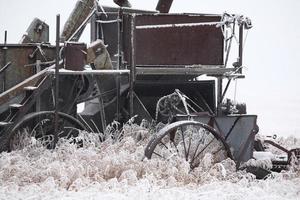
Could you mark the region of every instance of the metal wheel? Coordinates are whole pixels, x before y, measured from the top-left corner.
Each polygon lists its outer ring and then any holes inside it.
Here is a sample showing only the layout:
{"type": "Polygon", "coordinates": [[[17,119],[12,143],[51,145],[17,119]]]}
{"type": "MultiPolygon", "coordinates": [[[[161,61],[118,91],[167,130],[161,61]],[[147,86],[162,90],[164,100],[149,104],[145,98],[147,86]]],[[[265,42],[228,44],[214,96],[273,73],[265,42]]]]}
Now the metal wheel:
{"type": "Polygon", "coordinates": [[[229,147],[223,138],[211,127],[205,124],[199,122],[191,121],[180,121],[173,123],[166,126],[159,131],[157,135],[152,138],[148,144],[145,150],[145,156],[149,159],[154,157],[158,157],[166,160],[170,159],[174,156],[178,156],[183,158],[190,163],[191,170],[198,167],[201,161],[207,153],[210,153],[213,157],[214,164],[215,163],[219,162],[229,157],[232,158],[231,153],[229,147]]]}
{"type": "MultiPolygon", "coordinates": [[[[32,113],[25,115],[23,119],[18,123],[14,126],[11,132],[11,137],[9,141],[9,150],[13,150],[20,149],[24,148],[27,144],[26,139],[28,140],[32,137],[34,137],[40,141],[46,146],[50,148],[53,144],[54,138],[54,121],[55,115],[54,111],[43,111],[39,112],[32,113]]],[[[59,118],[58,123],[58,137],[64,137],[68,138],[73,136],[74,138],[78,135],[81,130],[86,130],[85,126],[79,121],[75,118],[71,116],[64,113],[59,112],[58,114],[59,118]]]]}

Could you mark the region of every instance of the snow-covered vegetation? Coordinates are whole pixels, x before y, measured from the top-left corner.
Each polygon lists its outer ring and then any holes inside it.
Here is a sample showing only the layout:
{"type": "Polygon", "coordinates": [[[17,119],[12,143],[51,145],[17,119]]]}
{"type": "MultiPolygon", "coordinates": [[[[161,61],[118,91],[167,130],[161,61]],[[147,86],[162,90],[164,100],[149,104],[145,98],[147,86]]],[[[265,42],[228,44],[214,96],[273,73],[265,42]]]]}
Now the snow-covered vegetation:
{"type": "MultiPolygon", "coordinates": [[[[300,199],[300,170],[295,166],[284,172],[271,174],[266,180],[257,180],[254,175],[241,171],[236,171],[235,163],[230,158],[218,163],[213,163],[209,154],[204,157],[202,163],[191,172],[189,165],[184,159],[174,157],[170,160],[166,161],[158,158],[149,160],[144,157],[144,149],[151,135],[145,127],[130,123],[124,126],[123,131],[112,139],[109,137],[102,143],[98,134],[82,132],[79,137],[82,147],[78,148],[76,144],[64,139],[59,141],[55,149],[46,149],[39,141],[34,138],[29,139],[25,148],[8,153],[4,151],[0,156],[0,199],[132,199],[262,199],[300,199]]],[[[288,138],[287,142],[282,140],[283,144],[300,143],[296,138],[288,138]]]]}

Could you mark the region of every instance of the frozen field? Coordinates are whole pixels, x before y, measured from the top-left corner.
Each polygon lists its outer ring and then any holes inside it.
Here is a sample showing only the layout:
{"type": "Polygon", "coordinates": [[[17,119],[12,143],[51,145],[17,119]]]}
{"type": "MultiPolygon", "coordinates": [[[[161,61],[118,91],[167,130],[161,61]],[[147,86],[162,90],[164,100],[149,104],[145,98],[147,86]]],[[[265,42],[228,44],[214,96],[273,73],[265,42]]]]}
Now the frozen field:
{"type": "MultiPolygon", "coordinates": [[[[36,139],[31,139],[29,146],[24,149],[8,153],[2,153],[0,157],[0,199],[122,199],[225,199],[231,200],[238,199],[276,199],[280,200],[284,199],[293,200],[300,199],[300,170],[295,167],[286,172],[273,174],[266,180],[256,180],[252,175],[242,171],[236,171],[234,162],[228,159],[214,165],[209,159],[205,159],[201,165],[190,174],[188,162],[175,158],[169,161],[164,161],[160,159],[142,160],[145,145],[148,139],[134,129],[129,127],[124,138],[119,142],[108,141],[100,143],[96,134],[87,136],[84,132],[81,136],[84,140],[83,148],[78,148],[66,141],[60,141],[55,150],[48,150],[42,147],[36,139]],[[142,135],[142,140],[136,141],[137,135],[140,139],[142,135]]],[[[296,146],[300,144],[299,139],[291,137],[280,142],[296,146]]]]}

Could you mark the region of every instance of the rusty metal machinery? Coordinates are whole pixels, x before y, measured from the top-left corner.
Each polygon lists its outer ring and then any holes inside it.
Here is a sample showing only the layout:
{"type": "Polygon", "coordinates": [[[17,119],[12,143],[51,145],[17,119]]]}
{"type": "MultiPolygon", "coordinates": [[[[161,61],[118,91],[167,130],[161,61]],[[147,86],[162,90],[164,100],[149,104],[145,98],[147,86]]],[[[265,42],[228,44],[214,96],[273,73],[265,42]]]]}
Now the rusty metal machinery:
{"type": "MultiPolygon", "coordinates": [[[[175,155],[180,156],[190,163],[191,169],[199,166],[201,161],[208,153],[219,161],[228,157],[233,159],[238,166],[252,158],[257,144],[254,137],[258,131],[257,115],[246,115],[246,104],[237,104],[224,98],[232,80],[245,77],[242,73],[243,65],[243,31],[252,27],[251,21],[244,16],[227,14],[216,15],[208,14],[168,14],[173,1],[167,0],[159,0],[155,11],[132,9],[128,1],[113,1],[121,7],[104,7],[91,0],[80,0],[76,5],[65,25],[61,34],[57,31],[57,46],[48,45],[49,26],[37,19],[31,24],[21,44],[0,44],[0,78],[2,92],[0,96],[0,151],[14,150],[15,141],[21,140],[24,131],[44,141],[48,147],[55,147],[55,136],[74,137],[82,130],[104,132],[107,125],[115,120],[122,124],[135,115],[137,124],[145,119],[151,123],[164,123],[165,125],[150,141],[145,150],[146,158],[159,157],[168,160],[175,155]],[[91,45],[77,42],[87,23],[91,23],[91,45]],[[231,45],[237,39],[239,51],[235,62],[231,67],[228,63],[231,45]],[[78,103],[85,103],[84,110],[77,114],[78,103]],[[201,80],[202,75],[211,76],[211,80],[201,80]],[[227,80],[227,84],[223,88],[223,80],[227,80]]],[[[296,149],[290,151],[299,156],[299,151],[296,149]]]]}

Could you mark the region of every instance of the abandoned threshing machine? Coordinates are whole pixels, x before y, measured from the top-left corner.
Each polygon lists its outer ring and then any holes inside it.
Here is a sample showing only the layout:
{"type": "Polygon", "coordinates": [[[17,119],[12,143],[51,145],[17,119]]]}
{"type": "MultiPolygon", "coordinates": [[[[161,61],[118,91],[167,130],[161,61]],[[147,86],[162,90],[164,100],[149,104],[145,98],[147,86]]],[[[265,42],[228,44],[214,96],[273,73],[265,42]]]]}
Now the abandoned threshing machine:
{"type": "MultiPolygon", "coordinates": [[[[49,45],[49,26],[37,18],[32,22],[19,44],[0,43],[1,86],[0,103],[0,151],[13,150],[17,140],[21,140],[24,130],[39,139],[47,139],[47,145],[54,146],[59,137],[77,136],[79,130],[98,130],[103,132],[108,124],[115,120],[122,123],[135,116],[137,122],[145,121],[166,124],[150,141],[145,150],[145,156],[149,159],[153,157],[169,158],[173,153],[182,156],[189,162],[192,169],[198,166],[202,158],[209,152],[218,161],[230,157],[239,165],[253,157],[254,146],[257,150],[264,151],[263,145],[254,139],[258,129],[255,115],[246,115],[246,108],[244,104],[233,104],[230,100],[225,101],[224,97],[232,80],[243,78],[243,31],[251,28],[251,21],[244,16],[225,13],[221,15],[207,14],[168,14],[173,0],[160,0],[155,11],[138,10],[129,8],[130,2],[114,0],[121,7],[103,7],[93,0],[80,0],[76,5],[62,31],[59,35],[59,16],[57,16],[56,46],[49,45]],[[91,45],[77,42],[87,23],[90,23],[91,45]],[[237,60],[231,67],[228,63],[232,42],[237,42],[238,46],[237,60]],[[77,105],[81,103],[85,103],[84,110],[77,114],[77,105]],[[211,78],[203,80],[203,74],[211,78]]],[[[284,167],[289,161],[282,162],[284,167]]]]}

